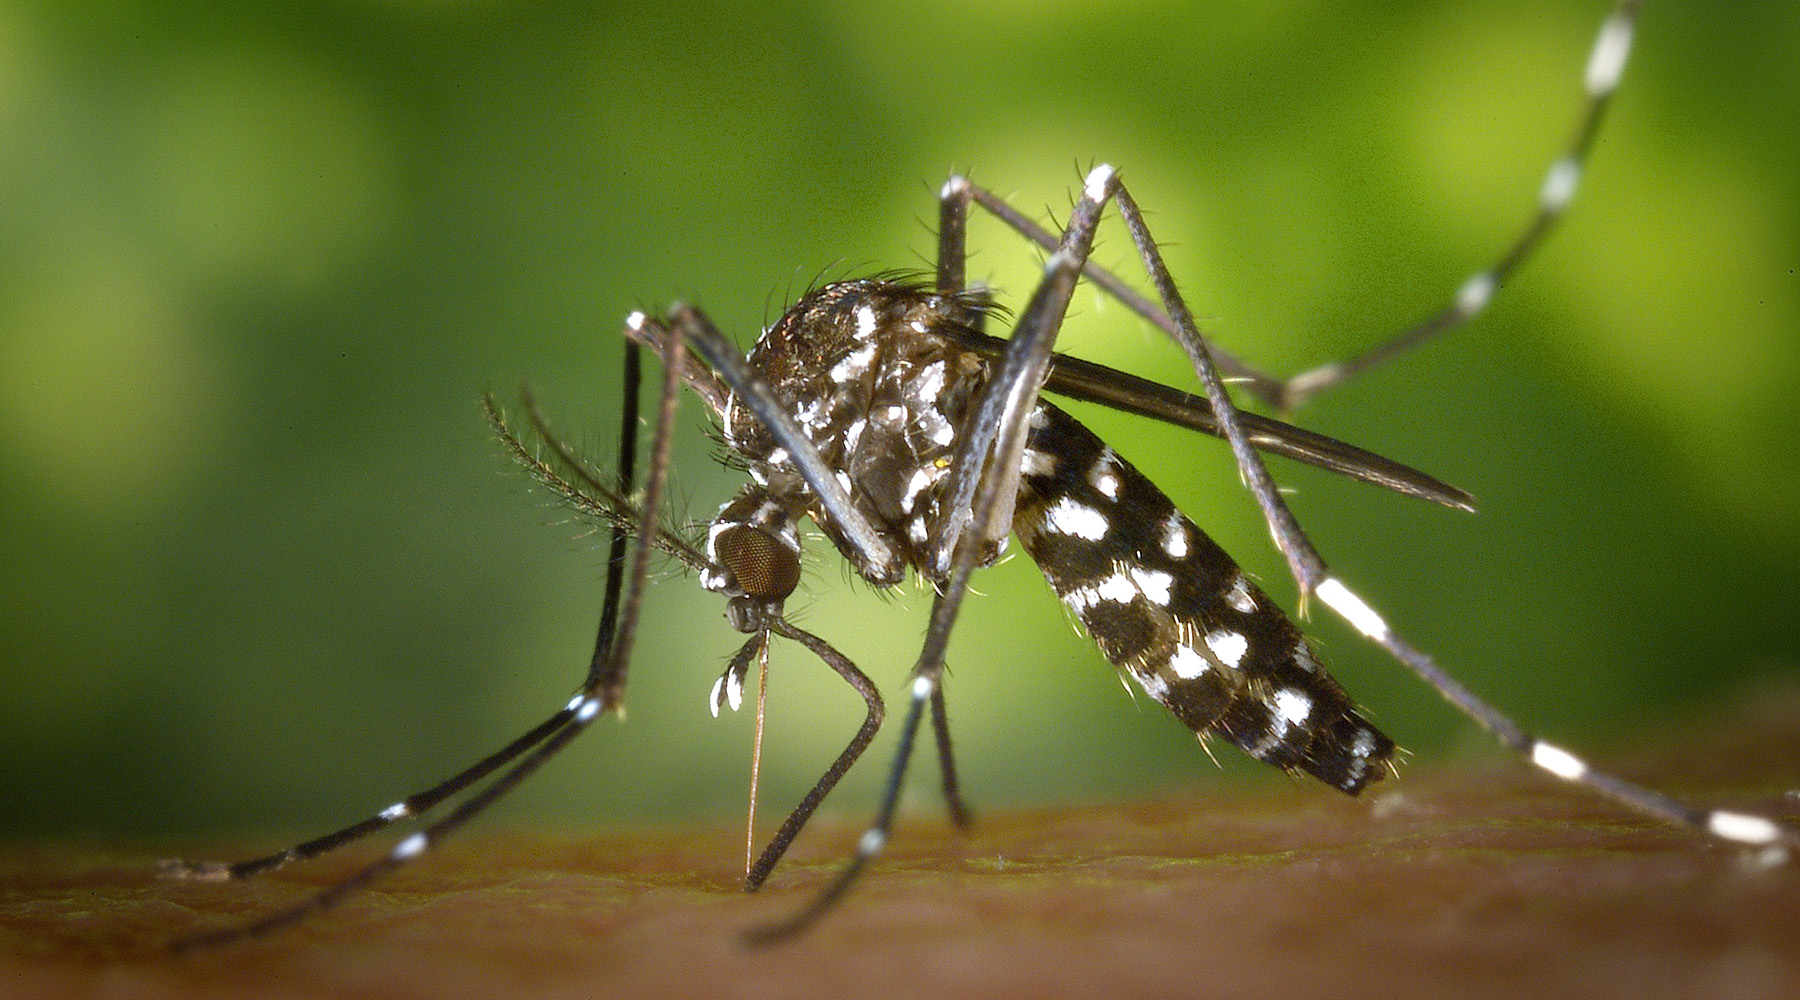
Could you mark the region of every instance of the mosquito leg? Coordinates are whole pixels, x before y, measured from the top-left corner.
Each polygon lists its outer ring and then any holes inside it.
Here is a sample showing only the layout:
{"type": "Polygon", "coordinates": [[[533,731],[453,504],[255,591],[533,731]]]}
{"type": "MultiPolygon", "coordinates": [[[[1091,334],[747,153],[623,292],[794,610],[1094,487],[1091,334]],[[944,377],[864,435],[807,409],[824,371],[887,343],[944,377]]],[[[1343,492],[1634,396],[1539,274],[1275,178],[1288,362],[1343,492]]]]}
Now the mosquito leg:
{"type": "MultiPolygon", "coordinates": [[[[548,738],[575,716],[579,698],[500,750],[434,787],[407,797],[377,813],[341,829],[263,857],[233,863],[166,860],[159,863],[159,872],[163,877],[212,881],[245,878],[295,862],[315,857],[375,833],[400,820],[417,817],[495,771],[548,738]]],[[[619,465],[622,477],[630,477],[635,462],[637,401],[641,376],[639,350],[633,345],[626,350],[623,380],[626,415],[620,440],[619,465]]],[[[624,533],[614,530],[608,562],[609,574],[605,607],[617,608],[619,579],[624,563],[624,533]]],[[[489,402],[490,418],[498,417],[489,402]]],[[[603,614],[603,628],[611,628],[603,614]]],[[[629,478],[623,490],[629,491],[629,478]]],[[[590,669],[589,686],[594,679],[590,669]]]]}
{"type": "MultiPolygon", "coordinates": [[[[1628,60],[1640,0],[1620,0],[1602,23],[1584,71],[1585,99],[1568,143],[1547,169],[1532,218],[1492,265],[1465,280],[1450,301],[1425,320],[1351,359],[1323,365],[1287,379],[1259,370],[1214,345],[1210,347],[1215,365],[1255,397],[1282,410],[1292,410],[1321,393],[1470,320],[1487,305],[1501,286],[1529,259],[1565,213],[1576,192],[1594,140],[1628,60]]],[[[945,186],[945,203],[953,186],[965,210],[970,199],[1029,240],[1049,251],[1057,248],[1058,236],[1029,219],[997,196],[956,176],[945,186]]],[[[1084,275],[1138,315],[1179,340],[1179,325],[1153,301],[1137,292],[1104,268],[1089,264],[1084,275]]],[[[940,283],[946,265],[940,260],[940,283]]]]}
{"type": "MultiPolygon", "coordinates": [[[[1047,250],[1055,250],[1060,238],[1018,211],[999,196],[976,185],[962,177],[954,177],[945,186],[946,191],[955,189],[965,202],[972,200],[1016,232],[1047,250]]],[[[1083,277],[1106,291],[1135,314],[1158,327],[1171,337],[1177,337],[1179,332],[1174,322],[1155,301],[1139,292],[1105,268],[1091,262],[1086,265],[1083,277]]],[[[1258,385],[1279,386],[1280,379],[1259,372],[1227,352],[1213,346],[1215,360],[1221,370],[1253,387],[1258,385]]]]}
{"type": "MultiPolygon", "coordinates": [[[[960,294],[966,290],[966,236],[968,208],[974,188],[965,178],[954,174],[940,190],[936,289],[943,294],[960,294]]],[[[973,816],[961,794],[955,763],[944,698],[941,686],[934,687],[931,702],[931,716],[938,754],[944,799],[952,821],[960,829],[969,829],[973,823],[973,816]]]]}
{"type": "Polygon", "coordinates": [[[763,884],[822,801],[860,757],[876,734],[885,717],[883,701],[875,685],[848,659],[823,640],[780,619],[774,619],[767,624],[777,634],[799,641],[848,682],[865,700],[867,712],[864,722],[843,751],[790,814],[747,874],[745,884],[746,891],[755,891],[763,884]]]}
{"type": "MultiPolygon", "coordinates": [[[[1022,313],[970,421],[970,431],[958,445],[941,508],[941,523],[932,526],[934,540],[927,575],[936,580],[949,580],[946,631],[962,601],[951,562],[975,565],[984,547],[996,544],[1009,532],[1011,508],[1015,500],[1027,418],[1048,372],[1055,341],[1077,282],[1086,264],[1100,215],[1117,181],[1112,168],[1103,165],[1092,170],[1056,250],[1046,263],[1044,276],[1022,313]],[[960,544],[965,526],[975,526],[977,544],[965,547],[960,544]],[[981,476],[991,456],[995,475],[981,476]]],[[[934,682],[942,663],[942,648],[921,658],[921,668],[929,668],[934,682]]]]}
{"type": "Polygon", "coordinates": [[[521,782],[572,739],[598,714],[599,702],[592,698],[578,698],[569,720],[514,767],[464,801],[444,818],[403,839],[385,855],[339,882],[291,906],[245,924],[192,935],[174,942],[170,949],[179,953],[220,946],[252,938],[295,923],[310,915],[331,908],[349,896],[415,858],[521,782]]]}
{"type": "Polygon", "coordinates": [[[911,699],[895,763],[878,814],[859,842],[857,852],[827,888],[791,919],[750,932],[751,943],[766,944],[797,934],[830,909],[854,883],[862,870],[884,849],[925,708],[939,685],[949,636],[978,561],[1009,529],[1029,416],[1049,366],[1055,338],[1087,259],[1100,213],[1117,188],[1116,173],[1104,164],[1091,171],[1059,246],[1046,263],[1045,275],[1024,310],[957,447],[945,493],[942,520],[932,526],[934,543],[928,575],[943,582],[934,602],[924,645],[913,672],[911,699]],[[980,475],[991,459],[995,474],[980,475]]]}
{"type": "Polygon", "coordinates": [[[1500,711],[1479,698],[1437,665],[1431,657],[1396,634],[1379,614],[1335,577],[1329,577],[1315,590],[1318,597],[1363,634],[1403,663],[1450,703],[1495,734],[1497,738],[1539,768],[1560,779],[1592,790],[1641,813],[1729,842],[1763,849],[1769,861],[1785,861],[1800,845],[1800,830],[1756,814],[1696,807],[1602,771],[1596,770],[1569,751],[1530,735],[1500,711]]]}
{"type": "MultiPolygon", "coordinates": [[[[613,659],[612,640],[626,568],[627,539],[623,531],[615,529],[610,534],[602,616],[597,628],[595,648],[583,690],[601,693],[609,707],[615,706],[622,693],[625,678],[622,661],[615,676],[608,665],[613,659]]],[[[641,375],[641,351],[636,344],[626,341],[623,363],[623,390],[625,413],[620,429],[617,466],[618,492],[623,495],[630,493],[635,472],[637,437],[636,419],[641,375]]],[[[649,521],[648,529],[639,533],[639,550],[647,552],[657,532],[656,504],[647,502],[644,508],[649,521]]]]}
{"type": "Polygon", "coordinates": [[[1280,495],[1243,426],[1243,420],[1225,390],[1220,374],[1212,359],[1210,348],[1194,321],[1147,228],[1140,210],[1122,185],[1117,192],[1118,208],[1146,269],[1178,331],[1175,338],[1187,355],[1211,404],[1222,433],[1232,450],[1241,475],[1261,508],[1275,542],[1300,588],[1303,602],[1327,576],[1324,564],[1280,495]]]}
{"type": "Polygon", "coordinates": [[[339,830],[263,857],[236,862],[191,862],[179,859],[166,859],[158,862],[158,875],[167,878],[206,881],[245,879],[290,863],[316,857],[370,835],[404,819],[418,816],[508,763],[552,735],[575,716],[576,702],[570,704],[500,750],[438,785],[407,797],[373,815],[339,830]]]}
{"type": "MultiPolygon", "coordinates": [[[[582,732],[604,710],[617,710],[641,607],[641,596],[657,534],[657,517],[666,476],[680,380],[681,336],[675,331],[668,340],[661,397],[650,466],[644,491],[643,521],[638,530],[639,541],[629,567],[630,589],[611,586],[611,574],[624,566],[624,559],[609,560],[609,580],[598,632],[599,643],[608,653],[575,699],[559,713],[491,759],[501,758],[508,750],[524,757],[441,819],[401,840],[385,855],[345,879],[296,904],[248,924],[200,934],[173,943],[176,952],[216,946],[256,936],[286,926],[332,906],[377,879],[416,858],[520,784],[582,732]],[[541,733],[541,741],[526,753],[527,741],[541,733]]],[[[628,425],[634,425],[637,390],[635,380],[627,379],[628,425]]],[[[631,475],[626,460],[635,459],[635,445],[622,454],[622,475],[631,475]]],[[[638,349],[628,346],[628,357],[638,349]]],[[[624,533],[615,528],[615,540],[624,533]]]]}
{"type": "Polygon", "coordinates": [[[1417,325],[1354,357],[1314,368],[1279,382],[1272,394],[1253,388],[1253,392],[1283,410],[1292,410],[1321,393],[1470,320],[1490,302],[1493,296],[1542,243],[1566,211],[1575,194],[1596,135],[1627,63],[1640,0],[1620,0],[1600,27],[1583,75],[1585,98],[1570,140],[1546,170],[1533,217],[1492,266],[1467,278],[1450,301],[1417,325]]]}
{"type": "Polygon", "coordinates": [[[1758,815],[1695,808],[1602,771],[1597,771],[1564,749],[1535,738],[1451,677],[1427,654],[1405,641],[1361,598],[1330,573],[1280,495],[1248,439],[1199,334],[1133,199],[1121,185],[1115,193],[1119,208],[1153,282],[1181,332],[1181,344],[1188,353],[1237,460],[1239,469],[1265,516],[1275,541],[1289,564],[1302,595],[1311,594],[1420,677],[1449,701],[1539,768],[1559,778],[1583,786],[1648,815],[1732,842],[1769,849],[1783,856],[1800,845],[1800,832],[1758,815]]]}
{"type": "Polygon", "coordinates": [[[966,178],[960,175],[952,175],[940,190],[936,288],[939,293],[954,294],[964,291],[966,279],[966,238],[968,207],[974,187],[966,178]]]}
{"type": "Polygon", "coordinates": [[[961,795],[949,729],[944,698],[941,685],[934,687],[931,700],[932,724],[935,735],[942,779],[942,790],[952,823],[961,830],[968,830],[973,826],[974,816],[961,795]]]}
{"type": "Polygon", "coordinates": [[[797,913],[785,920],[755,928],[745,934],[745,941],[753,946],[764,946],[777,943],[803,932],[830,910],[852,886],[863,869],[880,854],[885,847],[924,708],[935,686],[928,677],[921,675],[914,678],[908,710],[902,729],[899,748],[874,822],[860,838],[856,853],[826,888],[797,913]]]}

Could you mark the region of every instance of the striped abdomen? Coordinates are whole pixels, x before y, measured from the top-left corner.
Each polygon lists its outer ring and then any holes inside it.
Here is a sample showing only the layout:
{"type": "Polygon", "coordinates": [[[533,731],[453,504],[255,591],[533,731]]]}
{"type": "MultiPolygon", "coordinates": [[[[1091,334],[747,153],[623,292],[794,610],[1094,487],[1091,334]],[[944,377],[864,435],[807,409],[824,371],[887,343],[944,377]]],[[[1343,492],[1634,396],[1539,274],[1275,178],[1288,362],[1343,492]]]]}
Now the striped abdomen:
{"type": "Polygon", "coordinates": [[[1177,510],[1165,494],[1078,421],[1049,403],[1041,402],[1032,418],[1013,529],[1060,599],[1079,617],[1105,656],[1200,736],[1215,732],[1254,757],[1285,769],[1303,771],[1352,795],[1377,777],[1394,750],[1393,742],[1358,715],[1346,692],[1321,666],[1303,635],[1222,549],[1177,510]]]}

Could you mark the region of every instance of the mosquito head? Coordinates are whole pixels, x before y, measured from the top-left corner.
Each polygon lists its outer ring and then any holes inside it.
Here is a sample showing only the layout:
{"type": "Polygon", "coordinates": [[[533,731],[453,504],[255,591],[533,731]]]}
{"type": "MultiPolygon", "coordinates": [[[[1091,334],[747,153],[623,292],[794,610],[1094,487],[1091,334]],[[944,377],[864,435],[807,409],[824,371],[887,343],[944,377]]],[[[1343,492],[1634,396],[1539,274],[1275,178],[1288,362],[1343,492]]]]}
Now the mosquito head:
{"type": "Polygon", "coordinates": [[[796,524],[798,513],[776,500],[766,488],[751,484],[721,508],[708,530],[707,555],[711,565],[703,575],[703,585],[730,598],[727,615],[734,628],[747,633],[760,630],[768,617],[780,615],[783,602],[798,586],[800,571],[800,549],[796,524]]]}

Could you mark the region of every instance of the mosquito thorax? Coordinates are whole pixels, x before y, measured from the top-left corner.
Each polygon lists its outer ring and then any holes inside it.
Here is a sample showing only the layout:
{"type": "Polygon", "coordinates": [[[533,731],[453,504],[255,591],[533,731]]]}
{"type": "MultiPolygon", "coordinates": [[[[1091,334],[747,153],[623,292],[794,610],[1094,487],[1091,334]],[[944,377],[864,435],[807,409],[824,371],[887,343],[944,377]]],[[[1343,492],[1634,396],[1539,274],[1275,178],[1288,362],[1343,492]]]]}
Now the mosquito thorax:
{"type": "MultiPolygon", "coordinates": [[[[974,294],[944,295],[901,282],[869,279],[829,284],[803,297],[763,334],[745,360],[759,372],[845,488],[857,508],[915,569],[924,569],[958,435],[988,379],[984,362],[937,332],[949,327],[979,329],[983,315],[983,301],[974,294]]],[[[864,578],[883,587],[900,581],[861,559],[795,473],[786,449],[747,411],[733,404],[726,409],[725,440],[745,458],[753,477],[777,493],[787,490],[864,578]]]]}

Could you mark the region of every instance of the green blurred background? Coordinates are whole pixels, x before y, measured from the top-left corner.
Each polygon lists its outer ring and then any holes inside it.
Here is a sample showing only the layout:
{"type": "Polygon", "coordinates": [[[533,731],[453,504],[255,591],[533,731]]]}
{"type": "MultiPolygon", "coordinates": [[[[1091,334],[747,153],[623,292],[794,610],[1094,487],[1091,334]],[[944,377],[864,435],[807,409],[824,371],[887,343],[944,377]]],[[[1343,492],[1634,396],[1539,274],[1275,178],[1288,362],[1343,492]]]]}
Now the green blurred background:
{"type": "MultiPolygon", "coordinates": [[[[621,316],[685,296],[746,342],[813,278],[927,263],[938,184],[958,168],[1035,214],[1063,209],[1087,164],[1114,162],[1148,211],[1195,309],[1231,350],[1287,372],[1367,345],[1439,304],[1511,239],[1568,129],[1602,3],[893,3],[563,5],[375,0],[290,6],[0,2],[0,835],[179,836],[231,830],[314,832],[382,806],[510,738],[562,704],[585,665],[599,593],[600,544],[511,470],[479,418],[479,393],[530,379],[565,425],[609,462],[621,316]]],[[[1566,227],[1475,325],[1309,407],[1305,423],[1421,466],[1479,495],[1474,518],[1278,464],[1326,557],[1412,638],[1531,727],[1594,753],[1675,731],[1723,704],[1800,677],[1800,287],[1800,117],[1800,6],[1651,3],[1615,110],[1566,227]]],[[[1093,798],[1222,781],[1283,781],[1224,752],[1225,779],[1164,711],[1126,697],[1024,558],[984,575],[952,649],[951,712],[976,805],[1093,798]]],[[[713,721],[706,694],[736,641],[716,599],[672,569],[658,578],[624,723],[605,721],[502,811],[513,822],[584,824],[615,817],[730,819],[742,814],[750,713],[713,721]]],[[[1103,413],[1093,421],[1278,594],[1292,595],[1253,508],[1218,444],[1103,413]]],[[[860,702],[821,666],[789,650],[775,660],[766,776],[769,813],[795,800],[855,729],[860,702]]],[[[796,612],[895,692],[916,651],[927,595],[873,598],[821,544],[796,612]]],[[[1314,629],[1339,674],[1424,767],[1488,742],[1333,619],[1314,629]]],[[[1187,386],[1181,356],[1121,310],[1079,292],[1064,348],[1187,386]]],[[[675,490],[697,518],[735,489],[688,406],[675,490]]],[[[1038,258],[994,224],[980,222],[970,272],[1021,299],[1038,258]]],[[[853,774],[835,804],[868,803],[885,762],[853,774]]],[[[1128,241],[1111,229],[1095,259],[1128,265],[1128,241]]],[[[932,808],[929,764],[908,794],[932,808]]]]}

